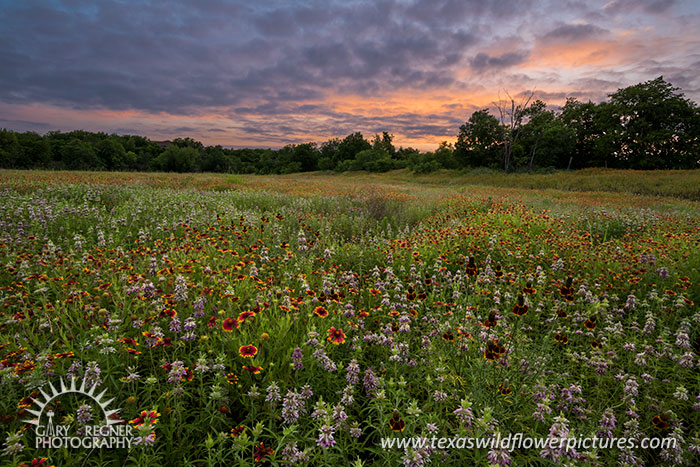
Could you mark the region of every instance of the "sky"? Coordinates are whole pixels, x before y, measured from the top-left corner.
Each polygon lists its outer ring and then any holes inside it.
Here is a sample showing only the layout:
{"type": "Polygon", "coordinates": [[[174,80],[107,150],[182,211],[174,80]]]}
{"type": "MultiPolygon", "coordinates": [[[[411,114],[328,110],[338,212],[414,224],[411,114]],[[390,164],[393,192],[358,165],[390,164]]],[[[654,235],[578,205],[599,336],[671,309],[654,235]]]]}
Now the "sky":
{"type": "Polygon", "coordinates": [[[700,102],[700,0],[636,0],[586,1],[486,0],[276,1],[177,0],[159,1],[100,0],[0,0],[0,127],[18,131],[83,130],[146,136],[156,141],[190,136],[208,145],[278,148],[287,144],[324,141],[360,130],[368,139],[383,130],[393,134],[395,145],[432,151],[441,141],[455,142],[460,127],[476,109],[489,108],[507,93],[517,100],[531,92],[555,109],[568,97],[599,102],[618,89],[662,76],[696,102],[700,102]]]}

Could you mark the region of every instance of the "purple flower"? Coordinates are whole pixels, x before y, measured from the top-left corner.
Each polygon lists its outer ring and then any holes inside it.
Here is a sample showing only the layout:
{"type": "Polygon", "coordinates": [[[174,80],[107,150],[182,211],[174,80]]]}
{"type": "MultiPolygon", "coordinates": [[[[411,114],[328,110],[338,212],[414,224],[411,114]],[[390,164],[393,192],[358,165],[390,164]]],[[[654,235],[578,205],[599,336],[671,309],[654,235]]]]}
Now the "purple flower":
{"type": "Polygon", "coordinates": [[[295,423],[301,414],[305,413],[305,400],[298,392],[289,390],[283,401],[282,416],[286,424],[290,424],[295,423]]]}
{"type": "Polygon", "coordinates": [[[326,449],[335,445],[336,443],[333,437],[334,430],[333,427],[325,423],[319,430],[319,437],[316,443],[323,448],[326,449]]]}
{"type": "Polygon", "coordinates": [[[471,409],[471,404],[466,399],[462,399],[461,404],[458,408],[453,411],[462,424],[467,425],[465,426],[472,427],[473,413],[471,409]]]}
{"type": "Polygon", "coordinates": [[[359,382],[359,378],[360,368],[357,362],[354,358],[348,365],[347,369],[346,380],[351,384],[356,384],[359,382]]]}
{"type": "Polygon", "coordinates": [[[172,384],[179,383],[187,374],[187,372],[182,361],[174,361],[171,365],[167,381],[172,384]]]}
{"type": "Polygon", "coordinates": [[[616,426],[617,421],[614,415],[614,412],[612,408],[607,408],[604,412],[601,417],[600,422],[600,429],[597,434],[600,437],[612,438],[612,430],[614,430],[616,426]]]}
{"type": "Polygon", "coordinates": [[[498,448],[496,449],[491,449],[488,453],[488,459],[491,465],[497,465],[501,466],[506,465],[511,465],[512,461],[508,452],[508,451],[502,448],[498,448]]]}
{"type": "Polygon", "coordinates": [[[360,437],[362,434],[362,430],[357,422],[353,422],[352,426],[350,426],[349,431],[350,436],[356,439],[360,437]]]}
{"type": "Polygon", "coordinates": [[[436,390],[433,395],[434,400],[437,402],[441,402],[447,399],[448,395],[442,391],[436,390]]]}
{"type": "Polygon", "coordinates": [[[274,382],[268,386],[267,391],[266,401],[271,403],[272,406],[275,406],[278,401],[281,400],[280,390],[277,384],[274,382]]]}
{"type": "Polygon", "coordinates": [[[364,374],[363,383],[365,390],[366,394],[371,397],[374,397],[375,392],[378,387],[378,383],[375,374],[370,368],[366,369],[364,374]]]}
{"type": "Polygon", "coordinates": [[[292,355],[293,367],[295,370],[299,370],[304,368],[304,366],[302,360],[303,356],[302,349],[298,347],[296,347],[293,351],[292,355]]]}
{"type": "Polygon", "coordinates": [[[185,321],[184,326],[184,330],[187,332],[193,331],[197,326],[195,319],[192,317],[188,317],[185,321]]]}
{"type": "Polygon", "coordinates": [[[187,283],[185,277],[181,275],[178,275],[175,280],[175,284],[174,299],[177,301],[182,302],[186,301],[188,297],[187,294],[187,283]]]}
{"type": "Polygon", "coordinates": [[[88,363],[87,367],[84,374],[84,379],[87,386],[99,385],[102,381],[100,376],[101,370],[96,362],[92,362],[88,363]]]}
{"type": "Polygon", "coordinates": [[[87,404],[83,404],[77,408],[77,420],[79,423],[86,424],[92,419],[91,407],[87,404]]]}
{"type": "Polygon", "coordinates": [[[176,333],[180,333],[181,331],[181,324],[180,320],[176,317],[175,317],[171,319],[170,326],[169,325],[170,332],[176,333]]]}

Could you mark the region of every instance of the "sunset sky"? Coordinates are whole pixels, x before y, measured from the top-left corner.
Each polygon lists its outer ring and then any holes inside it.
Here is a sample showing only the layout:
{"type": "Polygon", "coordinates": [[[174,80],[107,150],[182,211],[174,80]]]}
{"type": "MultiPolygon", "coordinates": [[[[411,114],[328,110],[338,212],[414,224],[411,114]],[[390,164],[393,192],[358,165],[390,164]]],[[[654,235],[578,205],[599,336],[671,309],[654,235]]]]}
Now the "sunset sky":
{"type": "Polygon", "coordinates": [[[156,140],[190,136],[205,143],[236,147],[280,147],[288,143],[319,142],[360,130],[367,138],[383,130],[394,134],[396,145],[432,150],[443,140],[454,141],[459,127],[473,111],[488,106],[506,91],[515,96],[532,90],[552,106],[561,105],[567,96],[598,102],[619,88],[662,76],[693,100],[700,103],[700,0],[537,1],[533,0],[226,1],[0,0],[0,126],[17,131],[84,130],[144,135],[156,140]]]}

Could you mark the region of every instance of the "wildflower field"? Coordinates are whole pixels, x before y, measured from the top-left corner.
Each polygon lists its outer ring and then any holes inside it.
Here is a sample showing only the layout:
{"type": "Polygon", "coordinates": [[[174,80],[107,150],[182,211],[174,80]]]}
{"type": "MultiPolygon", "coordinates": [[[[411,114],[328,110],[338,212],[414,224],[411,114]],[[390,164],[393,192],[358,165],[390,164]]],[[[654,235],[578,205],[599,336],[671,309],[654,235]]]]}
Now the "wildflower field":
{"type": "MultiPolygon", "coordinates": [[[[466,184],[440,176],[307,174],[268,176],[0,171],[0,425],[3,441],[0,465],[113,466],[322,465],[697,465],[700,460],[700,206],[695,197],[697,172],[673,172],[690,194],[685,199],[625,193],[624,172],[616,171],[616,190],[578,192],[571,174],[566,176],[566,191],[478,185],[476,175],[466,184]],[[414,437],[487,438],[518,433],[531,437],[673,438],[676,447],[653,449],[492,449],[422,448],[382,449],[381,439],[414,437]],[[82,436],[89,426],[107,422],[130,430],[133,441],[128,448],[36,447],[37,427],[50,419],[82,436]],[[104,413],[80,392],[63,391],[61,382],[104,394],[110,410],[104,413]]],[[[633,173],[628,186],[662,186],[650,176],[640,182],[633,173]]]]}

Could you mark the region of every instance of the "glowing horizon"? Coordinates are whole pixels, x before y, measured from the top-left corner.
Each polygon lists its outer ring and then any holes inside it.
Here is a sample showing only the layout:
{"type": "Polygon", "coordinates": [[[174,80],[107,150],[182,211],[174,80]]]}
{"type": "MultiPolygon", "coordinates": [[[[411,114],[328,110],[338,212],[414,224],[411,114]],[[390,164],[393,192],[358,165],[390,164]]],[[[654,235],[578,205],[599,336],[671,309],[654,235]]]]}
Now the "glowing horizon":
{"type": "Polygon", "coordinates": [[[280,147],[288,143],[321,142],[360,130],[367,139],[384,130],[395,134],[395,145],[431,151],[442,141],[454,142],[459,128],[475,110],[489,106],[507,91],[513,96],[530,91],[554,108],[568,97],[599,102],[614,90],[662,76],[697,103],[700,99],[700,5],[692,1],[625,0],[569,3],[562,11],[560,2],[508,0],[499,2],[432,0],[359,2],[310,2],[274,1],[261,5],[219,0],[200,1],[193,7],[182,1],[132,5],[114,1],[55,0],[50,2],[0,0],[5,14],[0,20],[0,90],[0,127],[18,131],[83,130],[142,135],[157,141],[189,136],[209,145],[236,147],[280,147]]]}

